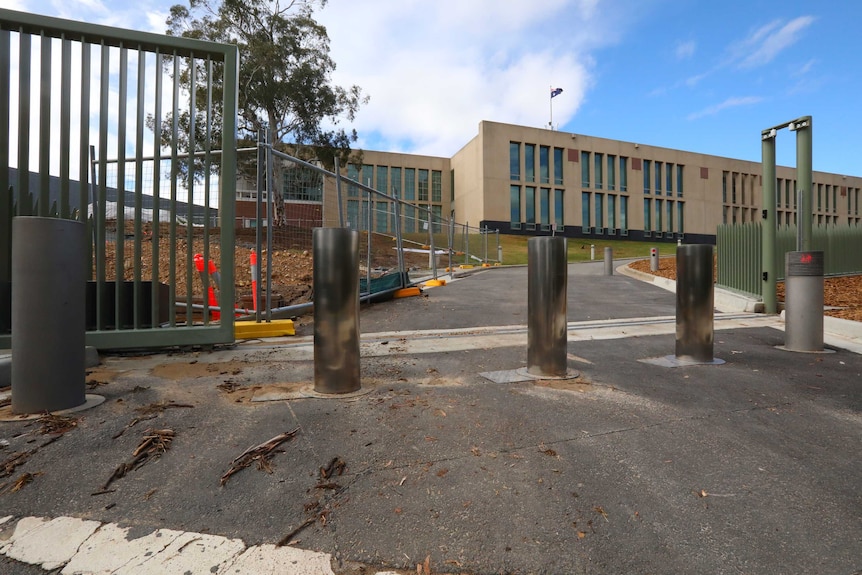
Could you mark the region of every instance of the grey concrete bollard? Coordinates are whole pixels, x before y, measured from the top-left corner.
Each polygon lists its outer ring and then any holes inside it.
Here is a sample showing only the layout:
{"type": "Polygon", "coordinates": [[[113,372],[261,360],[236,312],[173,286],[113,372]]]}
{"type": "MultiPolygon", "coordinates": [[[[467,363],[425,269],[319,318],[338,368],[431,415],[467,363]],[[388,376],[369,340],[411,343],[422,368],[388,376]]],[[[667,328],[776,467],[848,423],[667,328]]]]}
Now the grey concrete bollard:
{"type": "Polygon", "coordinates": [[[785,253],[785,349],[792,351],[809,352],[823,351],[824,335],[824,320],[823,316],[824,296],[824,253],[820,251],[798,251],[785,253]]]}
{"type": "Polygon", "coordinates": [[[613,249],[610,247],[604,247],[604,275],[611,276],[613,275],[613,249]]]}
{"type": "Polygon", "coordinates": [[[315,296],[314,307],[314,390],[319,393],[336,394],[353,392],[360,389],[359,316],[359,233],[346,228],[314,228],[313,233],[313,287],[315,296]]]}
{"type": "Polygon", "coordinates": [[[657,272],[659,269],[659,252],[658,248],[650,248],[650,272],[657,272]]]}
{"type": "Polygon", "coordinates": [[[85,225],[77,221],[43,217],[19,216],[12,220],[12,362],[11,369],[12,391],[12,409],[14,413],[28,414],[69,409],[83,405],[86,401],[85,366],[85,327],[86,249],[85,225]]]}
{"type": "Polygon", "coordinates": [[[676,264],[677,268],[676,291],[676,357],[681,360],[708,363],[714,362],[714,296],[713,273],[713,245],[684,245],[677,248],[676,264]]]}
{"type": "Polygon", "coordinates": [[[566,352],[567,334],[567,267],[566,240],[562,237],[536,237],[528,240],[528,374],[556,377],[566,376],[567,371],[567,356],[566,352]]]}

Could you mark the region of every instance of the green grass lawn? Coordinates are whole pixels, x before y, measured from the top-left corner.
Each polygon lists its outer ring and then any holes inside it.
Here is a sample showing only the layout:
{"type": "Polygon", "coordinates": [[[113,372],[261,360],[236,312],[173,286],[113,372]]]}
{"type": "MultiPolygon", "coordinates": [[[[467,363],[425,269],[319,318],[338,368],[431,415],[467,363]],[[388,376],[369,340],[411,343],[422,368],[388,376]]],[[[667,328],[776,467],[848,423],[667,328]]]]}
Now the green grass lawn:
{"type": "MultiPolygon", "coordinates": [[[[660,252],[675,253],[675,245],[664,243],[637,242],[633,241],[578,238],[567,238],[568,262],[590,261],[591,251],[590,246],[595,245],[595,259],[600,261],[604,259],[604,247],[612,247],[614,259],[650,257],[650,247],[660,247],[660,252]]],[[[527,264],[527,244],[529,236],[500,234],[499,239],[502,250],[502,260],[504,265],[527,264]]],[[[487,260],[497,261],[497,234],[491,233],[486,236],[481,234],[469,234],[469,254],[468,263],[475,264],[481,263],[485,256],[487,245],[487,260]]],[[[428,234],[404,234],[405,247],[422,245],[427,246],[429,242],[428,234]]],[[[446,233],[434,234],[435,248],[444,248],[449,244],[446,233]]],[[[464,253],[464,235],[458,235],[454,242],[454,249],[458,252],[464,253]]],[[[465,255],[459,255],[452,259],[456,263],[465,263],[465,255]]]]}

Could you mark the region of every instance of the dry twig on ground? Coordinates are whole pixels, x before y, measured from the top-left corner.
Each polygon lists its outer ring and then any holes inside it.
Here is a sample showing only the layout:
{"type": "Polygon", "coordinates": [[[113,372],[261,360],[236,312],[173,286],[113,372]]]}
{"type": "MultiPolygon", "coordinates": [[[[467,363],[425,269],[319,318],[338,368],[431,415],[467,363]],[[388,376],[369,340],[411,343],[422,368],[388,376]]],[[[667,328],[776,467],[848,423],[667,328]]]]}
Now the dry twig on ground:
{"type": "Polygon", "coordinates": [[[231,466],[220,479],[220,485],[224,486],[229,478],[234,474],[250,465],[256,461],[259,469],[270,473],[272,472],[271,459],[275,453],[282,451],[277,449],[281,444],[295,437],[299,431],[299,427],[291,431],[280,434],[265,442],[247,449],[240,455],[233,460],[231,466]]]}
{"type": "Polygon", "coordinates": [[[108,488],[112,482],[123,477],[129,472],[142,466],[151,459],[158,458],[169,449],[176,434],[174,430],[168,429],[163,429],[157,430],[151,429],[147,429],[141,442],[133,452],[131,461],[120,464],[102,487],[100,492],[107,492],[108,488]]]}

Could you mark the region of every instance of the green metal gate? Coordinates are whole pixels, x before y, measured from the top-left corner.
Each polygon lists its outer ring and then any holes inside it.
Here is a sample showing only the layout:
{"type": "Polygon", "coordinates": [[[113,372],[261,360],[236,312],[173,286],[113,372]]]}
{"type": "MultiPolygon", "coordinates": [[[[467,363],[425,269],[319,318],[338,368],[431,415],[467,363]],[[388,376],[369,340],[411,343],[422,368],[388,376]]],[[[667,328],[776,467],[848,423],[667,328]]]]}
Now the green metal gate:
{"type": "Polygon", "coordinates": [[[0,146],[0,348],[11,348],[12,219],[19,215],[68,218],[88,223],[89,251],[81,265],[88,266],[87,307],[87,343],[101,349],[142,348],[222,343],[234,341],[234,237],[238,50],[233,46],[105,27],[0,9],[0,134],[8,135],[8,146],[0,146]],[[230,311],[219,318],[209,292],[230,311]],[[196,259],[203,263],[204,273],[197,272],[196,259]]]}

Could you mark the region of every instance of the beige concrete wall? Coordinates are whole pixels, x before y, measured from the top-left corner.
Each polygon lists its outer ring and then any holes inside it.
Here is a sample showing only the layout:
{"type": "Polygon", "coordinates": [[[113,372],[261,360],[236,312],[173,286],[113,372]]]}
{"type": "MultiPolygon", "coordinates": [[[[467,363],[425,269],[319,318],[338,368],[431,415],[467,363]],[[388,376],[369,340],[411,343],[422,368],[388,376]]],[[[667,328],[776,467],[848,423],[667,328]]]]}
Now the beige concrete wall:
{"type": "Polygon", "coordinates": [[[480,128],[478,135],[471,140],[452,157],[451,164],[454,175],[455,200],[454,205],[456,221],[461,224],[469,221],[473,225],[478,225],[480,220],[484,219],[485,201],[483,170],[483,134],[480,128]]]}

